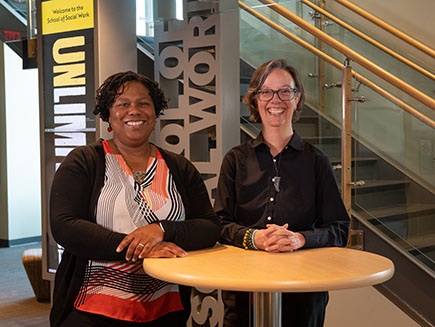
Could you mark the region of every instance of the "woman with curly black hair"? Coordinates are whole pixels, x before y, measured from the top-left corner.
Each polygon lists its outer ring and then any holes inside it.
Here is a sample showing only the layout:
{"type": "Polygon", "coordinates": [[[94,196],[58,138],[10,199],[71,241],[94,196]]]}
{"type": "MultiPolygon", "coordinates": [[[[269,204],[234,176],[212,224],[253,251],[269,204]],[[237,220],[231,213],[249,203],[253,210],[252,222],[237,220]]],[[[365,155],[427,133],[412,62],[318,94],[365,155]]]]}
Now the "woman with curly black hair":
{"type": "Polygon", "coordinates": [[[106,79],[97,91],[95,109],[93,113],[100,116],[103,121],[108,122],[110,114],[110,109],[118,96],[124,92],[125,83],[130,82],[136,82],[140,83],[148,90],[154,106],[155,116],[159,117],[162,112],[168,107],[167,101],[162,91],[159,87],[157,82],[151,80],[145,76],[130,71],[115,74],[106,79]]]}
{"type": "Polygon", "coordinates": [[[186,255],[185,251],[214,246],[219,234],[219,223],[210,203],[206,189],[200,175],[191,163],[182,156],[166,151],[150,143],[149,137],[155,126],[156,119],[167,106],[167,102],[157,83],[143,76],[130,71],[111,75],[97,91],[95,113],[109,124],[108,130],[114,134],[112,139],[99,141],[91,145],[77,148],[70,153],[56,172],[51,190],[50,209],[51,230],[56,241],[65,248],[56,276],[53,305],[50,318],[51,326],[185,326],[190,310],[190,289],[155,279],[143,272],[141,260],[146,257],[182,257],[186,255]]]}

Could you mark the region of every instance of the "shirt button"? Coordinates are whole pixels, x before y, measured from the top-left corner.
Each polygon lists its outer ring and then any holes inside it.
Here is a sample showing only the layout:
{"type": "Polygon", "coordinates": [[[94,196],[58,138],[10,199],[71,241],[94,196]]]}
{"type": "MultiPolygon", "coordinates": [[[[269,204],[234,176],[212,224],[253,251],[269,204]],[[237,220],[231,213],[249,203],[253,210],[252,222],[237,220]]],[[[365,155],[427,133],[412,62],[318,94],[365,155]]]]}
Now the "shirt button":
{"type": "Polygon", "coordinates": [[[271,196],[270,201],[273,202],[274,200],[273,196],[272,198],[271,196]]]}
{"type": "Polygon", "coordinates": [[[272,219],[271,215],[270,217],[269,215],[267,218],[268,221],[271,221],[272,219]]]}

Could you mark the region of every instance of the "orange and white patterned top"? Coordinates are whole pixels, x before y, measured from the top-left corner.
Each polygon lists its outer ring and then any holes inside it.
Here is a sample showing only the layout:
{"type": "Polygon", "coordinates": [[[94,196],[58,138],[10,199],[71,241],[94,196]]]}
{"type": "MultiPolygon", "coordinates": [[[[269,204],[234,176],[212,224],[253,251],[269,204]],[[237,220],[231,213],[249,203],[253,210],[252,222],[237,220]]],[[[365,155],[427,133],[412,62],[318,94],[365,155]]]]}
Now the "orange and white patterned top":
{"type": "MultiPolygon", "coordinates": [[[[140,184],[133,179],[132,173],[121,155],[113,154],[107,141],[103,141],[106,161],[105,181],[97,204],[96,215],[96,223],[114,231],[127,234],[138,228],[160,220],[180,221],[185,219],[185,210],[179,193],[176,188],[173,178],[161,154],[157,151],[157,158],[150,157],[144,181],[140,184]]],[[[170,312],[184,309],[180,300],[178,286],[154,278],[148,275],[143,271],[141,262],[114,262],[89,260],[86,268],[84,281],[74,305],[76,309],[125,321],[144,322],[152,321],[170,312]]]]}

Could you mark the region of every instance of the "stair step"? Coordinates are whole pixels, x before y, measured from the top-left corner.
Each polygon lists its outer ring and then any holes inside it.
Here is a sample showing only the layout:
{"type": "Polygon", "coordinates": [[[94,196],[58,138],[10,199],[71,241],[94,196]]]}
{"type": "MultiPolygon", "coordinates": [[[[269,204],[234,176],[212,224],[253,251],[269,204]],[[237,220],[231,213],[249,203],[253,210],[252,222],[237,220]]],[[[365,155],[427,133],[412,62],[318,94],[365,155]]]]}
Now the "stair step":
{"type": "Polygon", "coordinates": [[[434,222],[435,214],[435,204],[413,203],[408,205],[400,204],[389,208],[385,207],[366,210],[359,212],[378,229],[379,229],[403,248],[408,251],[414,256],[419,257],[419,260],[428,265],[434,265],[435,255],[435,226],[434,222]],[[431,255],[433,260],[431,261],[431,255]]]}
{"type": "MultiPolygon", "coordinates": [[[[400,216],[405,215],[411,216],[415,216],[418,214],[425,215],[435,213],[435,204],[428,204],[414,203],[410,204],[398,205],[391,207],[378,208],[370,210],[370,216],[376,217],[372,219],[380,219],[388,217],[400,216]]],[[[435,237],[434,240],[435,242],[435,237]]]]}
{"type": "Polygon", "coordinates": [[[416,236],[410,236],[405,239],[398,237],[393,238],[397,244],[407,251],[432,270],[435,270],[435,233],[428,233],[428,234],[416,236]]]}
{"type": "Polygon", "coordinates": [[[404,180],[364,180],[365,184],[357,186],[352,185],[351,189],[352,193],[352,203],[364,209],[369,211],[380,208],[391,207],[402,205],[407,202],[406,192],[405,187],[411,182],[404,180]]]}
{"type": "Polygon", "coordinates": [[[435,270],[435,233],[428,233],[424,235],[416,235],[409,236],[401,235],[382,224],[375,226],[387,236],[393,240],[401,247],[407,251],[421,262],[427,266],[432,270],[435,270]]]}
{"type": "Polygon", "coordinates": [[[430,270],[434,271],[435,269],[435,247],[433,247],[429,250],[424,249],[427,252],[421,253],[420,251],[414,250],[408,252],[421,262],[427,266],[430,270]]]}
{"type": "Polygon", "coordinates": [[[393,186],[399,186],[411,183],[407,180],[364,180],[365,184],[364,185],[356,186],[352,186],[352,189],[364,189],[377,188],[393,186]]]}
{"type": "Polygon", "coordinates": [[[249,117],[244,120],[240,122],[241,126],[245,126],[247,125],[253,127],[255,127],[256,130],[260,130],[261,132],[261,127],[262,127],[260,123],[256,123],[256,122],[250,120],[249,117]]]}
{"type": "Polygon", "coordinates": [[[396,241],[400,246],[409,251],[411,251],[416,248],[419,249],[425,249],[427,250],[434,247],[435,245],[435,233],[429,233],[429,234],[418,236],[411,236],[409,237],[405,240],[401,239],[397,239],[396,241]]]}
{"type": "Polygon", "coordinates": [[[304,140],[311,144],[315,144],[334,143],[339,144],[342,137],[338,136],[301,136],[304,140]]]}
{"type": "MultiPolygon", "coordinates": [[[[351,160],[352,164],[357,163],[369,163],[376,162],[378,159],[375,157],[353,157],[355,158],[351,158],[351,160]]],[[[341,158],[330,158],[331,164],[335,165],[341,163],[341,158]]]]}
{"type": "Polygon", "coordinates": [[[296,127],[298,124],[315,123],[317,124],[319,120],[319,116],[315,115],[304,115],[300,116],[298,121],[295,124],[296,127]]]}
{"type": "Polygon", "coordinates": [[[432,270],[435,270],[435,233],[430,233],[425,235],[408,237],[406,240],[400,238],[396,239],[396,243],[400,246],[406,250],[413,256],[432,270]]]}

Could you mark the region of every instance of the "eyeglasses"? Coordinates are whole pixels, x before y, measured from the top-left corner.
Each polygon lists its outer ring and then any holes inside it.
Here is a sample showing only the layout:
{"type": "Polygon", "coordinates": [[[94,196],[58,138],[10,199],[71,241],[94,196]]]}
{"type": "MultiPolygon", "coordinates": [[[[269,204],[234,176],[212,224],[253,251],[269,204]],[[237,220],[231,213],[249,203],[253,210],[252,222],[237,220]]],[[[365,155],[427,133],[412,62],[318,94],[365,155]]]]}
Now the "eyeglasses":
{"type": "Polygon", "coordinates": [[[298,91],[296,88],[284,88],[275,91],[270,89],[259,90],[255,92],[256,95],[259,101],[267,101],[271,100],[274,96],[276,93],[281,101],[288,101],[293,99],[298,91]]]}

